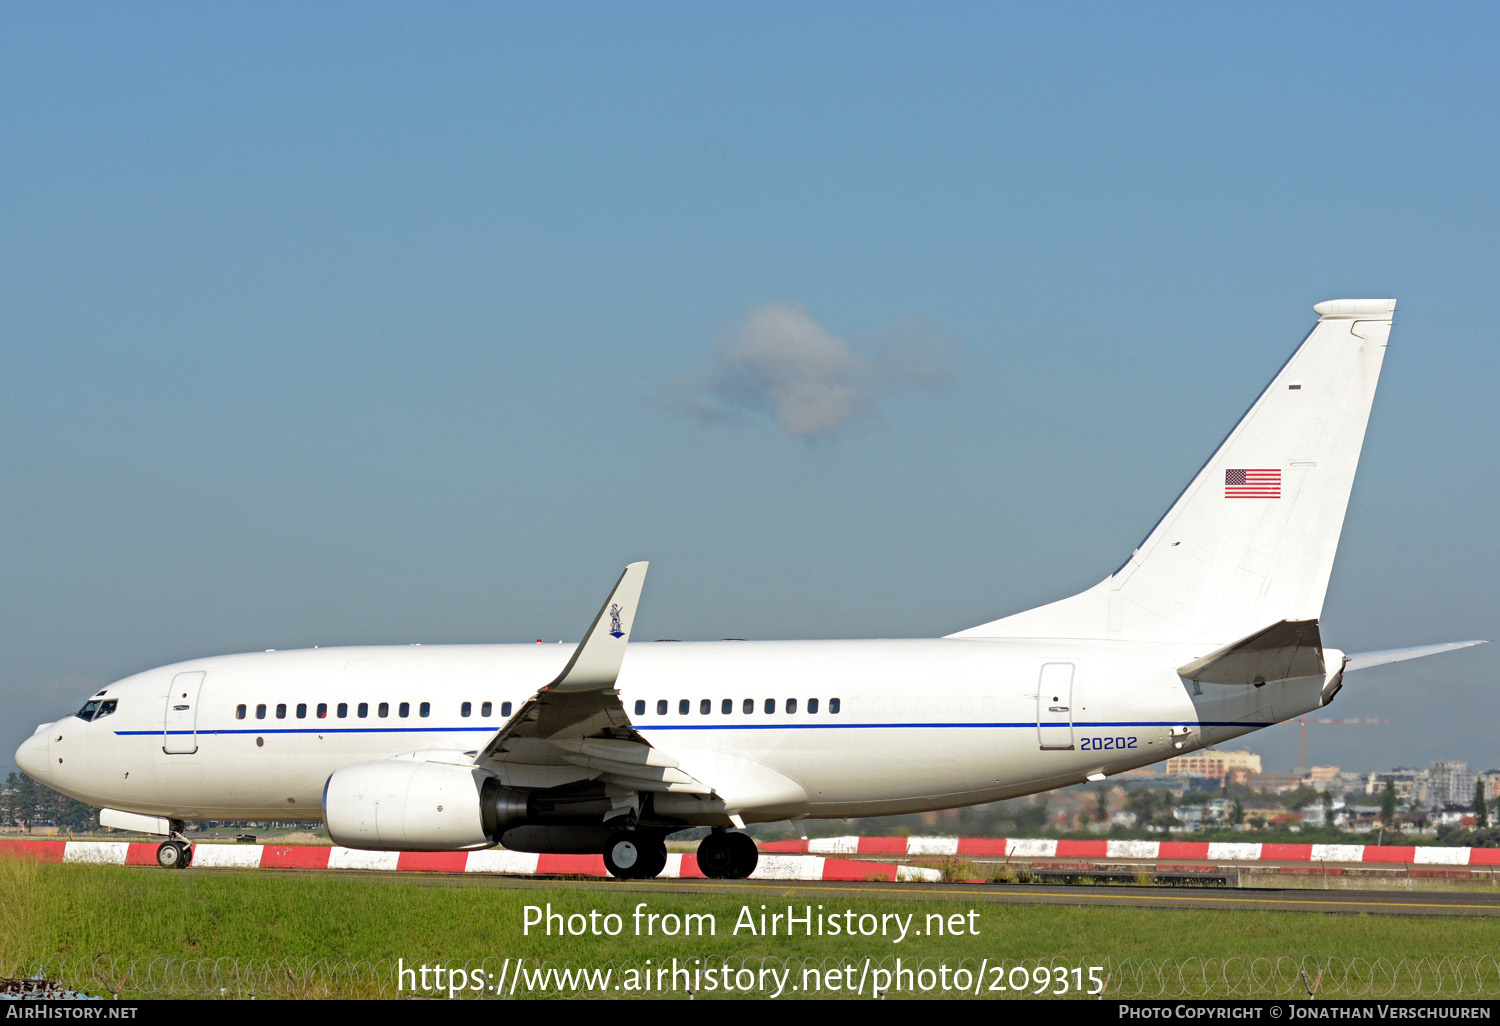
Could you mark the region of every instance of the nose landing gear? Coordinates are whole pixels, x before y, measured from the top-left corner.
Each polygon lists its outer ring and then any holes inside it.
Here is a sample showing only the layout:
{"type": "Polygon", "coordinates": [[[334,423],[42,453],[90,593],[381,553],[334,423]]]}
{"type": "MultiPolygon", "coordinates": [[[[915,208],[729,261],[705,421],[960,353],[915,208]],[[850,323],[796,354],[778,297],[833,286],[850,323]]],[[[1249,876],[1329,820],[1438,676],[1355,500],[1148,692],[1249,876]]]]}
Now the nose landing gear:
{"type": "Polygon", "coordinates": [[[159,845],[156,854],[157,863],[161,868],[178,869],[186,868],[191,864],[193,851],[191,845],[183,841],[169,840],[159,845]]]}

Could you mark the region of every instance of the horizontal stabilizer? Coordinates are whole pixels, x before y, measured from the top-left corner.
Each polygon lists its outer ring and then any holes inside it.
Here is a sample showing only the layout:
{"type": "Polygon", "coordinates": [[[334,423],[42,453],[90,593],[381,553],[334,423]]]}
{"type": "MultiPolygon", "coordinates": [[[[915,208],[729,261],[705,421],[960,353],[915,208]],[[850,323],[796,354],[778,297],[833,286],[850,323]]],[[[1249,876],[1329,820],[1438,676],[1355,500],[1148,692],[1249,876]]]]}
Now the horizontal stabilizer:
{"type": "Polygon", "coordinates": [[[1375,666],[1420,658],[1487,643],[1480,640],[1465,641],[1352,654],[1346,658],[1344,668],[1346,672],[1363,669],[1375,666]]]}
{"type": "Polygon", "coordinates": [[[1177,671],[1180,676],[1201,683],[1253,685],[1290,678],[1325,675],[1325,664],[1317,620],[1287,621],[1283,620],[1254,634],[1181,667],[1177,671]]]}

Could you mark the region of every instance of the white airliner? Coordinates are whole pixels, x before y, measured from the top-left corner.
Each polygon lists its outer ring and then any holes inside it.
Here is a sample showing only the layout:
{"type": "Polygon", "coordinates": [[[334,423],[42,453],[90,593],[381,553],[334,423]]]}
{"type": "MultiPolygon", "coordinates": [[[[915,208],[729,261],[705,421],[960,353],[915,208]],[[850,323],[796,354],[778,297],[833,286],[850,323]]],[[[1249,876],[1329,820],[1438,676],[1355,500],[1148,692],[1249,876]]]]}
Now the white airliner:
{"type": "Polygon", "coordinates": [[[471,850],[497,845],[535,852],[600,852],[616,877],[652,877],[665,866],[665,837],[692,825],[713,827],[698,849],[698,864],[709,877],[744,878],[758,862],[746,823],[906,813],[993,801],[1098,779],[1270,726],[1328,704],[1351,670],[1476,644],[1464,642],[1350,656],[1322,646],[1318,623],[1394,312],[1391,300],[1340,300],[1319,304],[1314,329],[1121,568],[1083,593],[938,639],[629,644],[647,564],[629,565],[576,650],[539,645],[338,648],[232,655],[184,662],[131,676],[98,692],[75,714],[39,728],[15,756],[30,777],[103,810],[103,825],[165,835],[157,856],[163,866],[184,866],[192,857],[182,826],[189,820],[323,820],[338,845],[379,850],[471,850]]]}

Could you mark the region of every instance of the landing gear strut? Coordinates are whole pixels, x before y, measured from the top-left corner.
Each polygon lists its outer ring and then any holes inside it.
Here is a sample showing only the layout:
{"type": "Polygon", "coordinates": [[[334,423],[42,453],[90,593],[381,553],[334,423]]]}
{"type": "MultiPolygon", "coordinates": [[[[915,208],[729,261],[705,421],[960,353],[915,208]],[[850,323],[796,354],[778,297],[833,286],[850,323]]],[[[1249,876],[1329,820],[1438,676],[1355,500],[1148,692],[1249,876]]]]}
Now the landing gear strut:
{"type": "Polygon", "coordinates": [[[701,842],[697,854],[698,866],[705,876],[714,879],[745,879],[753,873],[758,863],[758,850],[753,840],[743,833],[715,830],[701,842]]]}
{"type": "Polygon", "coordinates": [[[620,831],[611,836],[605,847],[603,854],[606,867],[612,876],[621,879],[648,879],[656,877],[666,867],[667,855],[664,839],[655,834],[638,831],[620,831]]]}
{"type": "Polygon", "coordinates": [[[159,846],[156,853],[156,859],[159,866],[171,869],[180,869],[188,867],[192,860],[192,846],[183,841],[169,840],[159,846]]]}

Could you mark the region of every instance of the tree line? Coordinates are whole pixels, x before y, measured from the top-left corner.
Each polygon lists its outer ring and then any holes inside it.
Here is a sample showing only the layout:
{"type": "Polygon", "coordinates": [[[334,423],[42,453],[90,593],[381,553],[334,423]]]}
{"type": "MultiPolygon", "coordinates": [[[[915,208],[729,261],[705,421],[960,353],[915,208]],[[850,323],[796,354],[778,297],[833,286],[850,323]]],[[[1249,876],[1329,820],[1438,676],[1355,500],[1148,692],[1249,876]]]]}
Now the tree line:
{"type": "Polygon", "coordinates": [[[0,826],[25,828],[28,832],[38,826],[55,826],[64,830],[87,831],[98,827],[98,809],[61,794],[23,774],[13,771],[6,777],[4,789],[0,793],[0,826]]]}

